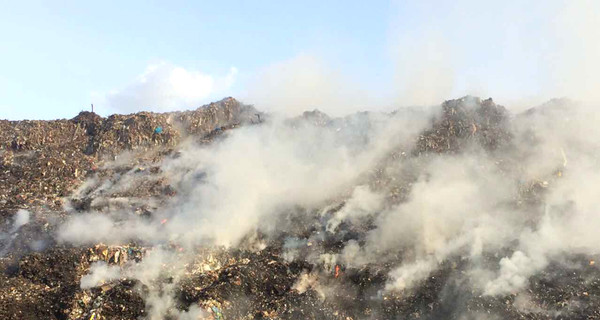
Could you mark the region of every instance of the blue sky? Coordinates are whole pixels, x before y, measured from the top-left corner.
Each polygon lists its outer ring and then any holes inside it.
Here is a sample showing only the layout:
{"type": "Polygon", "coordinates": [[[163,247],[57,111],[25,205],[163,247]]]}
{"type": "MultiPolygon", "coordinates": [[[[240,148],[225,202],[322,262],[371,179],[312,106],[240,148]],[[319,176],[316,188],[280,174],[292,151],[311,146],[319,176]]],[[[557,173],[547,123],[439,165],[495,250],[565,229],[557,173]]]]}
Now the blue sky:
{"type": "MultiPolygon", "coordinates": [[[[293,112],[316,107],[336,113],[361,108],[435,103],[467,93],[486,95],[512,102],[524,99],[541,100],[556,94],[578,94],[577,90],[557,89],[557,79],[581,78],[579,74],[567,76],[569,70],[596,70],[597,64],[587,64],[600,50],[589,44],[600,39],[597,32],[590,32],[599,6],[592,1],[459,1],[450,1],[142,1],[13,1],[0,4],[0,118],[19,119],[70,118],[93,103],[102,115],[148,110],[161,111],[190,108],[230,95],[269,110],[285,109],[288,105],[293,112]],[[574,68],[567,60],[579,61],[574,68]]],[[[588,85],[587,93],[593,91],[591,72],[583,79],[588,85]]]]}

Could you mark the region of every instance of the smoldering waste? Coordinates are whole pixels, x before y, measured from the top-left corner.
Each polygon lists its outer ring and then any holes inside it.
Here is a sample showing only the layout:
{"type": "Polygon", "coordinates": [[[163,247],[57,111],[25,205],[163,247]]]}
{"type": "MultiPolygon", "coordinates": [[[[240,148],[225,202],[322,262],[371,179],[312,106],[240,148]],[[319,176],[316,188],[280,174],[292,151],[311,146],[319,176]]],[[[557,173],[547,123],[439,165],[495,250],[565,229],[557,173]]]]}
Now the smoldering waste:
{"type": "Polygon", "coordinates": [[[44,121],[0,121],[0,209],[2,221],[0,269],[0,318],[5,319],[463,319],[591,319],[600,317],[600,272],[596,264],[599,222],[596,212],[598,135],[592,128],[596,113],[569,101],[557,100],[515,115],[490,100],[466,97],[429,109],[401,109],[390,114],[365,112],[334,119],[316,110],[288,120],[261,113],[230,98],[187,112],[116,115],[106,118],[85,112],[70,120],[44,121]]]}

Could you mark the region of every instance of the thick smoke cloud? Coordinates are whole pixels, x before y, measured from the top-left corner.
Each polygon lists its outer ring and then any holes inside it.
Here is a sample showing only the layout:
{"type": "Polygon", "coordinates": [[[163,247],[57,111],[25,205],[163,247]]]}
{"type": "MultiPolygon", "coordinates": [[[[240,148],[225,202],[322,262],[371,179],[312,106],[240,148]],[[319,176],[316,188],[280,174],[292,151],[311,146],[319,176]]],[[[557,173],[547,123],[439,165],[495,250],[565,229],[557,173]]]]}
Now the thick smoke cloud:
{"type": "MultiPolygon", "coordinates": [[[[139,264],[125,266],[122,276],[136,279],[152,288],[152,295],[147,301],[152,320],[173,312],[172,286],[155,286],[165,269],[176,280],[184,271],[183,267],[193,256],[196,248],[219,246],[233,247],[241,245],[259,250],[264,248],[259,239],[253,240],[251,235],[258,231],[267,235],[280,233],[278,222],[281,216],[299,207],[317,211],[335,199],[341,199],[352,193],[365,198],[374,197],[366,189],[353,187],[367,179],[371,169],[396,147],[409,149],[426,123],[425,115],[413,118],[383,114],[362,114],[324,126],[320,122],[299,118],[292,119],[274,118],[262,125],[245,127],[234,130],[221,140],[208,146],[200,146],[191,141],[183,144],[178,157],[165,159],[161,166],[164,177],[168,177],[178,194],[173,201],[156,212],[152,219],[143,218],[125,210],[112,210],[108,212],[90,212],[72,217],[59,229],[59,241],[82,245],[95,243],[120,244],[134,241],[157,247],[139,264]],[[172,252],[174,247],[182,248],[184,257],[178,252],[172,252]]],[[[114,279],[115,274],[104,266],[96,266],[85,279],[85,289],[105,279],[114,279]]],[[[101,182],[94,193],[97,197],[94,202],[102,202],[102,195],[127,189],[127,184],[101,182]]],[[[372,199],[366,204],[356,203],[351,210],[368,210],[377,206],[378,199],[372,199]]],[[[135,173],[129,171],[121,181],[136,186],[135,173]]],[[[97,183],[92,179],[74,194],[81,194],[97,183]]]]}
{"type": "MultiPolygon", "coordinates": [[[[319,272],[332,273],[340,263],[347,268],[372,268],[386,273],[386,284],[373,297],[411,291],[436,272],[459,259],[468,263],[460,281],[468,284],[470,290],[484,296],[499,296],[522,293],[530,278],[564,255],[597,253],[599,220],[595,207],[599,177],[597,172],[599,146],[596,109],[564,100],[556,100],[534,110],[509,117],[510,142],[493,152],[473,142],[464,146],[459,152],[421,155],[414,153],[419,136],[440,115],[433,111],[402,110],[393,114],[363,113],[334,120],[316,112],[292,119],[273,118],[259,125],[243,127],[229,132],[216,142],[202,146],[190,141],[180,146],[178,157],[166,158],[160,166],[164,176],[170,180],[177,193],[173,200],[155,212],[153,218],[141,218],[124,210],[85,213],[72,218],[59,229],[59,239],[72,244],[112,243],[117,244],[135,240],[157,247],[140,264],[125,266],[122,275],[136,279],[158,290],[147,302],[156,319],[172,311],[172,286],[155,286],[166,268],[175,279],[182,276],[185,265],[193,261],[196,248],[220,246],[265,249],[265,243],[285,233],[293,232],[294,226],[284,222],[289,213],[299,214],[320,230],[307,237],[287,237],[282,244],[283,256],[287,261],[306,260],[318,267],[300,277],[294,287],[299,291],[314,290],[324,296],[333,289],[319,281],[319,272]],[[324,239],[346,236],[350,225],[363,232],[361,237],[344,241],[341,250],[324,249],[324,239]],[[389,197],[399,188],[403,190],[400,198],[389,197]],[[175,252],[173,248],[182,248],[184,254],[175,252]],[[80,231],[92,228],[94,233],[80,231]]],[[[86,288],[114,275],[98,265],[86,279],[86,288]]],[[[101,190],[126,190],[126,184],[103,184],[101,190]]],[[[136,185],[134,172],[130,174],[122,183],[136,185]]],[[[525,309],[527,296],[518,300],[525,309]]],[[[473,123],[472,134],[479,130],[473,123]]],[[[81,188],[89,188],[93,181],[81,188]]]]}
{"type": "MultiPolygon", "coordinates": [[[[291,122],[277,119],[266,125],[238,129],[221,142],[207,147],[201,147],[191,144],[184,146],[178,158],[165,160],[161,168],[176,184],[181,198],[158,217],[169,217],[169,223],[163,226],[129,217],[123,217],[123,213],[113,212],[114,217],[93,213],[72,218],[65,226],[61,238],[70,242],[90,243],[95,241],[119,242],[138,237],[150,241],[166,240],[176,235],[186,244],[195,245],[206,241],[220,245],[234,245],[264,219],[270,219],[279,212],[297,205],[308,208],[318,208],[334,198],[349,192],[354,184],[367,174],[370,169],[394,147],[413,140],[426,120],[374,114],[354,123],[341,122],[338,127],[324,127],[302,120],[291,122]],[[91,234],[84,232],[86,224],[94,225],[97,232],[91,234]],[[127,223],[114,223],[115,219],[127,219],[127,223]]],[[[264,224],[265,231],[275,226],[264,224]]]]}

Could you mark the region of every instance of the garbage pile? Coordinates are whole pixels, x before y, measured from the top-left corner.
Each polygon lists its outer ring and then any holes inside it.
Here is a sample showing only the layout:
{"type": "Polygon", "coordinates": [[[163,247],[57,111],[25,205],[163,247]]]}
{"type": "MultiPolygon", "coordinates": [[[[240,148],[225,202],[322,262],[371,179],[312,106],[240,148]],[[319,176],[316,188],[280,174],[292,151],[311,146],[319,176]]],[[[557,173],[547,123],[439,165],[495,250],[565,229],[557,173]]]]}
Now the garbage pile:
{"type": "Polygon", "coordinates": [[[508,113],[504,107],[496,105],[491,98],[483,101],[478,98],[465,97],[460,99],[447,101],[442,104],[442,115],[433,119],[431,129],[425,131],[420,137],[416,151],[420,153],[425,152],[459,152],[471,140],[476,140],[483,148],[494,149],[508,142],[511,136],[508,130],[508,113]]]}
{"type": "Polygon", "coordinates": [[[244,105],[232,98],[227,98],[192,111],[165,113],[153,113],[145,112],[129,115],[113,115],[107,118],[103,118],[91,112],[82,112],[74,118],[69,120],[39,121],[14,121],[0,120],[0,213],[5,218],[17,209],[46,208],[53,210],[60,210],[63,204],[61,199],[71,194],[74,189],[90,176],[94,174],[105,161],[114,159],[125,151],[140,155],[148,151],[169,150],[179,143],[183,137],[194,135],[201,138],[222,127],[230,127],[255,121],[257,112],[253,107],[244,105]]]}
{"type": "MultiPolygon", "coordinates": [[[[352,205],[348,192],[333,198],[325,206],[281,208],[285,213],[264,218],[275,220],[276,230],[256,228],[235,246],[188,244],[184,235],[174,234],[154,239],[109,239],[105,242],[84,241],[78,246],[60,238],[58,231],[71,216],[97,216],[98,224],[75,235],[83,239],[94,239],[93,234],[105,230],[104,218],[114,218],[116,228],[135,221],[134,227],[150,233],[169,228],[181,207],[176,204],[197,195],[180,193],[187,181],[203,184],[207,175],[188,170],[181,173],[188,180],[178,180],[169,170],[173,160],[185,156],[182,145],[204,146],[222,143],[228,133],[269,122],[267,116],[229,97],[193,111],[157,114],[147,112],[103,118],[87,111],[70,120],[42,121],[0,121],[0,211],[3,224],[0,240],[0,319],[345,319],[571,319],[600,318],[600,271],[592,254],[572,254],[553,261],[525,281],[523,290],[499,294],[485,294],[473,288],[474,270],[506,264],[503,259],[515,253],[511,243],[472,260],[468,252],[436,257],[433,269],[408,290],[388,290],[399,261],[416,255],[408,247],[382,252],[384,259],[362,263],[343,260],[350,250],[368,243],[381,215],[364,215],[354,220],[335,219],[352,205]],[[16,223],[19,209],[32,213],[26,223],[16,223]]],[[[425,167],[433,161],[469,152],[484,153],[504,176],[520,175],[518,159],[511,155],[519,148],[514,140],[523,138],[511,127],[515,121],[507,110],[490,100],[468,97],[444,102],[410,146],[399,143],[383,157],[377,159],[367,174],[356,179],[382,195],[390,208],[410,201],[412,191],[426,175],[425,167]]],[[[544,214],[543,196],[562,175],[565,166],[560,162],[543,175],[523,178],[508,206],[516,210],[526,204],[534,214],[544,214]]],[[[307,124],[331,129],[362,146],[368,140],[352,131],[352,125],[372,116],[365,112],[354,118],[332,118],[316,110],[287,122],[293,127],[307,124]]],[[[536,113],[530,110],[518,117],[529,117],[536,113]]],[[[531,222],[533,227],[539,219],[534,215],[531,222]]]]}

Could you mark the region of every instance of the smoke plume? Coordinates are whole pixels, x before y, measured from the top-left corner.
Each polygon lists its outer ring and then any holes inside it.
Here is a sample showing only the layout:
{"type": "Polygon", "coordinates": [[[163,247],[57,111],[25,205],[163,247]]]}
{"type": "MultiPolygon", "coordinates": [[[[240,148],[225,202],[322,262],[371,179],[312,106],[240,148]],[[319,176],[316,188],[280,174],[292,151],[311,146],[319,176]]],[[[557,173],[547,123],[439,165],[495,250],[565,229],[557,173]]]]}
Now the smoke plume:
{"type": "MultiPolygon", "coordinates": [[[[324,298],[328,293],[341,291],[357,294],[352,284],[328,284],[322,276],[333,273],[336,278],[345,270],[373,270],[384,275],[384,283],[371,295],[374,301],[388,295],[408,294],[444,270],[461,268],[461,273],[452,274],[453,280],[469,289],[459,294],[497,297],[523,293],[529,284],[529,279],[566,255],[597,255],[599,219],[596,214],[595,201],[600,176],[596,172],[599,146],[596,109],[566,100],[555,100],[526,112],[512,115],[489,100],[467,97],[445,103],[441,109],[402,109],[392,114],[360,113],[341,118],[331,118],[315,110],[294,118],[271,117],[265,122],[228,131],[211,144],[199,144],[190,140],[179,147],[176,157],[167,157],[159,164],[161,177],[168,178],[177,195],[161,205],[150,203],[156,208],[151,217],[141,217],[124,209],[82,213],[71,218],[60,229],[58,235],[61,241],[79,245],[98,243],[120,244],[136,241],[155,248],[140,263],[124,265],[122,272],[98,264],[82,280],[82,289],[122,276],[136,279],[151,289],[147,303],[153,319],[174,313],[174,284],[183,279],[188,265],[193,264],[199,248],[249,248],[260,251],[280,241],[284,261],[308,261],[316,269],[302,273],[293,288],[301,293],[312,289],[324,298]],[[303,231],[292,219],[312,227],[303,231]],[[166,273],[173,280],[160,284],[166,273]]],[[[107,184],[92,180],[79,193],[97,192],[97,202],[113,188],[123,192],[147,178],[132,169],[123,175],[119,183],[107,184]]],[[[514,305],[524,307],[523,297],[514,305]]]]}

